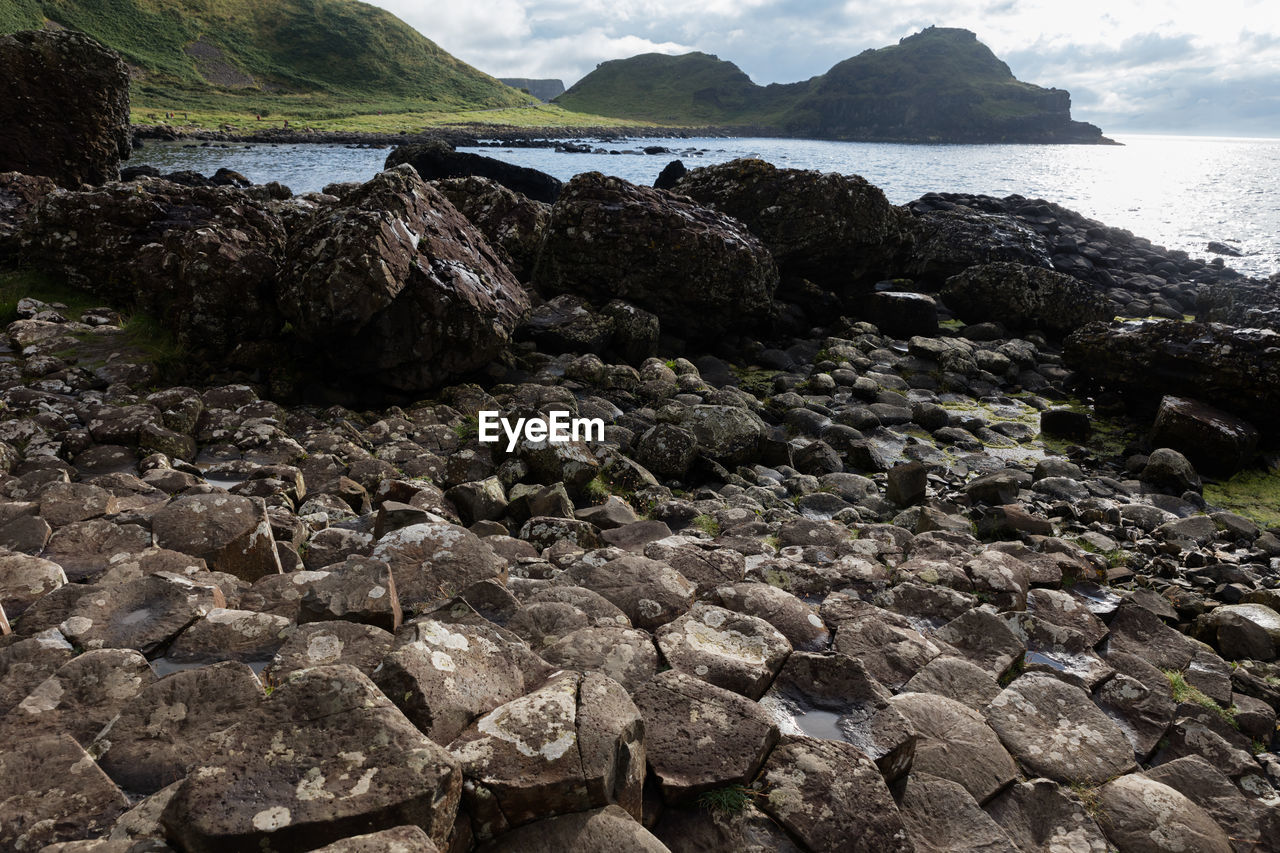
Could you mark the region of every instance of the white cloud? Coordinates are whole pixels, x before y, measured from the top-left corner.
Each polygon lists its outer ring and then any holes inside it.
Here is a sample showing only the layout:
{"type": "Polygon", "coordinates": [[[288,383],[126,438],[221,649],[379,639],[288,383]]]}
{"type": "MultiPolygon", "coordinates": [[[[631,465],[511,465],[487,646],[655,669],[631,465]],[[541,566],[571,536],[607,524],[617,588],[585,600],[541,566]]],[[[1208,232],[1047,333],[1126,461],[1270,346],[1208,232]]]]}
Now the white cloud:
{"type": "Polygon", "coordinates": [[[460,58],[496,76],[558,77],[570,85],[601,62],[647,52],[680,53],[698,49],[735,62],[758,83],[790,82],[821,74],[837,62],[863,50],[890,44],[930,24],[970,28],[1023,79],[1072,91],[1076,117],[1103,125],[1141,115],[1143,128],[1186,128],[1190,112],[1200,109],[1221,124],[1237,116],[1252,129],[1269,125],[1280,135],[1280,118],[1270,86],[1280,79],[1280,16],[1274,15],[1273,0],[1125,0],[1075,0],[1067,9],[1057,0],[868,0],[553,0],[474,0],[426,5],[417,0],[375,0],[460,58]]]}

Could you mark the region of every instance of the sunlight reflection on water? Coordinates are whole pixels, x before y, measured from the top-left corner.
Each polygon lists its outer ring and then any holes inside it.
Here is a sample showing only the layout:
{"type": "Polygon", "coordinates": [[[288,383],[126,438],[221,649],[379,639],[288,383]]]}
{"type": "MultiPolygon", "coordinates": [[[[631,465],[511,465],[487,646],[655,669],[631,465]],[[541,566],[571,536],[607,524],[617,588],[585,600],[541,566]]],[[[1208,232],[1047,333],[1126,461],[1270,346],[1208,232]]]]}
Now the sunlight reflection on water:
{"type": "MultiPolygon", "coordinates": [[[[893,203],[904,203],[931,191],[1036,196],[1069,207],[1104,223],[1125,228],[1156,243],[1204,257],[1208,240],[1227,242],[1241,250],[1246,257],[1226,260],[1229,266],[1257,276],[1280,271],[1280,140],[1123,135],[1115,137],[1125,146],[915,145],[768,139],[655,139],[624,143],[599,143],[598,148],[637,151],[641,146],[662,145],[672,154],[559,154],[550,149],[494,148],[465,149],[536,168],[566,180],[579,172],[597,170],[649,185],[669,160],[679,157],[690,167],[755,155],[781,166],[860,174],[883,189],[893,203]]],[[[259,182],[277,180],[300,192],[314,191],[333,181],[365,180],[380,168],[388,151],[324,145],[234,146],[226,149],[150,143],[132,160],[167,170],[189,168],[208,174],[225,165],[259,182]]]]}

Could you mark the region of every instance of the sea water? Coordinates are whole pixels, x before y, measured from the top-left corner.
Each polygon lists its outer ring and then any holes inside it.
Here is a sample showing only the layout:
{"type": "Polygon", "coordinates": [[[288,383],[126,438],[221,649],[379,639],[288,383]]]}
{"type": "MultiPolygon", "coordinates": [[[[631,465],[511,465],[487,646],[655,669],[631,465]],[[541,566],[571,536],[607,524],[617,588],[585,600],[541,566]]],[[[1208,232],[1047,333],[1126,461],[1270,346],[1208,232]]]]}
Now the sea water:
{"type": "MultiPolygon", "coordinates": [[[[1242,257],[1226,259],[1228,265],[1249,275],[1264,276],[1280,271],[1280,140],[1142,135],[1118,135],[1121,146],[1026,145],[921,145],[751,138],[692,138],[619,141],[577,140],[602,153],[560,153],[550,148],[488,147],[462,149],[542,170],[564,180],[584,171],[598,171],[648,185],[671,159],[680,159],[690,168],[746,156],[759,157],[780,166],[861,175],[884,190],[890,201],[901,205],[931,191],[1004,196],[1014,194],[1055,202],[1111,226],[1122,227],[1163,246],[1208,259],[1207,243],[1215,240],[1239,250],[1242,257]],[[663,146],[669,153],[645,155],[643,147],[663,146]]],[[[228,147],[192,147],[192,143],[146,143],[129,164],[151,164],[164,171],[192,169],[208,175],[223,166],[242,173],[255,182],[279,181],[299,193],[318,190],[330,182],[367,180],[381,168],[388,150],[311,144],[275,145],[228,143],[228,147]]]]}

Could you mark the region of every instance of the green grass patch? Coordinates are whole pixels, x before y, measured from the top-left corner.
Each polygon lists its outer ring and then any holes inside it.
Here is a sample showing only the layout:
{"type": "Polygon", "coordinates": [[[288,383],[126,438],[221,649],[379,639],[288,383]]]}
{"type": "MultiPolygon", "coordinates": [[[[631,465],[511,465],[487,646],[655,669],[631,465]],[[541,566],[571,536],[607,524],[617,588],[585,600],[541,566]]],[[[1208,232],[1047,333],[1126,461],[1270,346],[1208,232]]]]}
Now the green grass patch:
{"type": "Polygon", "coordinates": [[[599,505],[605,503],[613,493],[609,484],[602,475],[598,475],[583,487],[582,496],[593,505],[599,505]]]}
{"type": "Polygon", "coordinates": [[[714,538],[720,534],[721,530],[720,524],[711,516],[706,514],[702,514],[692,519],[691,525],[714,538]]]}
{"type": "Polygon", "coordinates": [[[1225,482],[1206,483],[1202,492],[1206,501],[1247,518],[1264,527],[1280,527],[1280,467],[1267,470],[1248,470],[1240,472],[1225,482]]]}
{"type": "Polygon", "coordinates": [[[438,127],[466,127],[482,137],[486,129],[533,128],[652,127],[653,123],[571,112],[554,105],[534,104],[498,109],[429,109],[421,102],[406,100],[375,101],[325,98],[316,96],[275,96],[260,103],[211,94],[186,96],[182,113],[172,119],[165,116],[173,108],[170,98],[149,98],[135,103],[131,110],[131,122],[136,125],[168,125],[190,130],[230,129],[245,134],[282,127],[287,119],[290,128],[323,132],[361,132],[387,134],[411,134],[438,127]]]}
{"type": "Polygon", "coordinates": [[[772,395],[774,382],[777,376],[781,375],[782,371],[768,369],[752,366],[731,366],[731,371],[738,381],[738,388],[760,399],[764,399],[772,395]]]}
{"type": "Polygon", "coordinates": [[[748,788],[738,785],[711,790],[699,796],[698,805],[705,810],[727,814],[736,814],[742,812],[757,793],[748,788]]]}
{"type": "Polygon", "coordinates": [[[50,304],[59,303],[67,307],[61,312],[69,320],[77,321],[86,310],[104,305],[101,299],[70,286],[61,279],[46,273],[34,270],[0,271],[0,324],[7,325],[17,319],[17,304],[23,298],[32,298],[50,304]]]}
{"type": "Polygon", "coordinates": [[[1199,705],[1218,714],[1226,722],[1238,730],[1239,726],[1236,716],[1236,709],[1234,705],[1229,708],[1225,708],[1197,688],[1187,682],[1183,673],[1173,670],[1163,670],[1170,684],[1174,700],[1179,703],[1189,702],[1199,705]]]}

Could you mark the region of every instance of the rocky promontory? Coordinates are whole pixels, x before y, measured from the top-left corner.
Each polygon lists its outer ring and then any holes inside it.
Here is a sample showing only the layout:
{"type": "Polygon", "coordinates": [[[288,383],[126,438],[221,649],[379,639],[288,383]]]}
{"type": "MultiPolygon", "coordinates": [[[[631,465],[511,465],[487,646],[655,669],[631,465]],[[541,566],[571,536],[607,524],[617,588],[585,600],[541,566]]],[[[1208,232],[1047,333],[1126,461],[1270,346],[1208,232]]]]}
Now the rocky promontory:
{"type": "Polygon", "coordinates": [[[540,202],[514,186],[531,178],[437,148],[424,153],[446,175],[427,180],[408,149],[372,180],[301,195],[233,173],[176,173],[68,189],[22,174],[0,174],[0,290],[7,296],[0,374],[0,849],[51,853],[135,851],[761,851],[1251,851],[1280,849],[1280,759],[1273,750],[1280,697],[1280,517],[1275,499],[1277,331],[1219,322],[1223,316],[1263,317],[1276,283],[1250,280],[1038,199],[935,194],[895,207],[868,181],[741,160],[686,172],[663,190],[587,172],[540,202]],[[561,442],[531,434],[487,441],[490,414],[548,425],[562,414],[601,422],[601,433],[561,442]]]}

